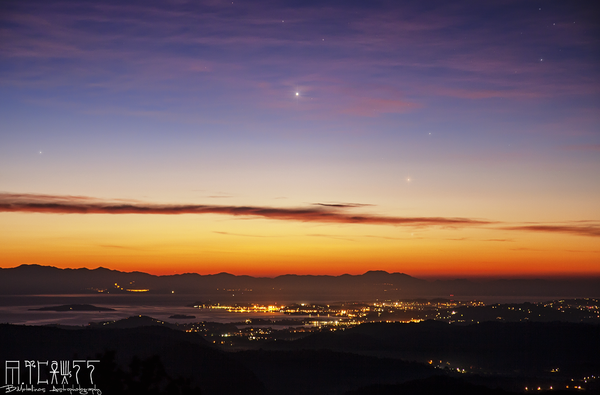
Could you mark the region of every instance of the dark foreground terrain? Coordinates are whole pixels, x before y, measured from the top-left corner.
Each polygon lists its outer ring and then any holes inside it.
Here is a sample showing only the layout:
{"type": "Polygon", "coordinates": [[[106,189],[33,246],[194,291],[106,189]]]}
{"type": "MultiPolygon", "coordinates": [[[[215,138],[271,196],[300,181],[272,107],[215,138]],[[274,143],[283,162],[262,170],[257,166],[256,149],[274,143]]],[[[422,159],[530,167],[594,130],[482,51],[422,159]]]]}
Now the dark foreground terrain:
{"type": "Polygon", "coordinates": [[[600,373],[600,325],[580,323],[506,323],[490,322],[472,325],[457,325],[428,321],[416,324],[381,323],[365,324],[343,331],[315,333],[295,341],[257,342],[255,348],[234,352],[222,350],[197,333],[189,333],[163,326],[106,329],[101,326],[70,328],[0,325],[0,357],[4,370],[2,394],[24,388],[92,388],[108,394],[438,394],[570,393],[599,393],[598,377],[600,373]]]}

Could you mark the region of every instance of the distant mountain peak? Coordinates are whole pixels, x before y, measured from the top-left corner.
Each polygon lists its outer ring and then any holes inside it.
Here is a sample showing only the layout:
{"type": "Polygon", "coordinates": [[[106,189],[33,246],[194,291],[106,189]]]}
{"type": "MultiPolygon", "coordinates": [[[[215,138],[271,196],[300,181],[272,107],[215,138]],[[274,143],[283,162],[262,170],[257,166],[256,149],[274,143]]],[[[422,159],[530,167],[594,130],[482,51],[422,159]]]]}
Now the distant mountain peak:
{"type": "Polygon", "coordinates": [[[392,276],[397,277],[399,276],[409,278],[415,278],[404,273],[396,272],[391,273],[383,270],[371,270],[364,273],[363,276],[368,276],[373,277],[378,276],[382,277],[387,276],[392,276]]]}
{"type": "Polygon", "coordinates": [[[372,270],[365,272],[363,275],[383,274],[388,275],[386,274],[390,274],[389,272],[382,270],[372,270]]]}

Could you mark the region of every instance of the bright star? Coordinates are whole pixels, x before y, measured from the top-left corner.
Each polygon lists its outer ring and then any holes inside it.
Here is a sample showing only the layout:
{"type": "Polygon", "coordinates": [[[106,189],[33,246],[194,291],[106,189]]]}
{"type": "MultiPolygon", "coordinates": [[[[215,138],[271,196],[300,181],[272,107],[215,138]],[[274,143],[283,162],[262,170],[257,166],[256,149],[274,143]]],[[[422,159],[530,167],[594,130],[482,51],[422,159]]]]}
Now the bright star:
{"type": "Polygon", "coordinates": [[[298,96],[299,96],[299,92],[296,92],[295,95],[298,96]]]}

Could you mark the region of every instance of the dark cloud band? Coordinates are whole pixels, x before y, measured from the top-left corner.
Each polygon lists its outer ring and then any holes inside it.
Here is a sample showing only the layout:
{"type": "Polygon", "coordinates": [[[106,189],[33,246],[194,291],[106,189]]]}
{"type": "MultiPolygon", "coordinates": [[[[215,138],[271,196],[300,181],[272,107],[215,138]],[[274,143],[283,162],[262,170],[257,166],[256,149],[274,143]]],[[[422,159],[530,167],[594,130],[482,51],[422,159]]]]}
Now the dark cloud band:
{"type": "Polygon", "coordinates": [[[163,205],[138,202],[107,201],[81,196],[61,196],[26,194],[6,194],[0,194],[0,212],[20,212],[66,214],[160,214],[167,215],[190,214],[215,214],[283,220],[311,222],[334,223],[377,224],[385,225],[442,226],[463,226],[492,224],[490,221],[462,218],[432,217],[401,217],[381,216],[366,214],[352,214],[344,211],[352,205],[321,205],[302,208],[288,208],[249,206],[199,205],[186,204],[184,205],[170,204],[163,205]]]}
{"type": "Polygon", "coordinates": [[[175,204],[153,204],[135,200],[105,200],[82,196],[60,196],[56,195],[0,193],[0,212],[46,213],[59,214],[143,214],[166,215],[199,214],[216,214],[250,218],[261,218],[292,221],[349,224],[364,224],[410,226],[434,226],[457,227],[492,225],[497,230],[555,233],[583,236],[600,237],[600,224],[596,221],[574,221],[562,224],[533,224],[510,226],[503,226],[498,222],[478,219],[449,217],[409,217],[381,216],[369,214],[356,214],[348,212],[348,209],[364,206],[360,204],[318,204],[307,207],[291,208],[252,206],[175,204]]]}

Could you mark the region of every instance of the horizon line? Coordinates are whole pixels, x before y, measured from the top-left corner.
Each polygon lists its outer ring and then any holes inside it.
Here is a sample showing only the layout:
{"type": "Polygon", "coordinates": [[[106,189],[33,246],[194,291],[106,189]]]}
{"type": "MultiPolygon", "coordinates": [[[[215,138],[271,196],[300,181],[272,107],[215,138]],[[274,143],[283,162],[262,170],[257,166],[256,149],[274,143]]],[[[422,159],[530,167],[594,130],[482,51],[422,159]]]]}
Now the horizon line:
{"type": "Polygon", "coordinates": [[[121,273],[130,274],[138,273],[158,277],[166,277],[188,275],[210,276],[227,275],[238,277],[266,278],[273,279],[286,276],[311,277],[331,277],[354,276],[363,276],[369,273],[382,273],[390,275],[403,275],[417,280],[430,281],[457,281],[464,280],[469,281],[486,280],[490,281],[497,280],[588,280],[600,280],[600,273],[586,273],[582,274],[562,273],[551,275],[539,273],[515,275],[498,274],[482,275],[475,274],[471,275],[433,274],[413,275],[402,272],[391,272],[381,269],[366,270],[368,271],[358,274],[345,273],[339,274],[307,274],[285,273],[268,276],[245,274],[237,274],[221,271],[223,272],[203,274],[197,272],[183,271],[178,273],[166,274],[158,274],[137,270],[127,271],[100,266],[93,268],[83,266],[79,267],[65,267],[63,268],[51,265],[45,265],[37,263],[22,263],[16,266],[8,267],[0,266],[0,270],[5,270],[16,269],[22,267],[37,267],[50,268],[60,270],[87,270],[92,271],[102,269],[121,273]]]}

